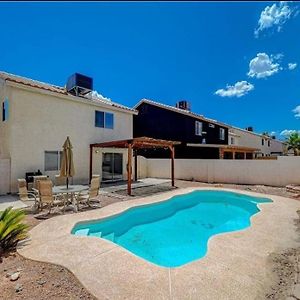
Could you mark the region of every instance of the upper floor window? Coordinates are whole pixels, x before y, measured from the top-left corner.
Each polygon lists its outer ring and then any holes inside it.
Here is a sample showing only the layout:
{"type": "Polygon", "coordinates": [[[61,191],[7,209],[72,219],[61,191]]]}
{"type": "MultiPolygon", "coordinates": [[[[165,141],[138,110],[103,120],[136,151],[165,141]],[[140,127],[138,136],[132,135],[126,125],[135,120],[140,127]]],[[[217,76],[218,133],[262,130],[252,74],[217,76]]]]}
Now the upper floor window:
{"type": "Polygon", "coordinates": [[[104,112],[100,111],[95,111],[95,125],[96,127],[112,129],[114,128],[114,117],[113,113],[104,112]]]}
{"type": "Polygon", "coordinates": [[[60,170],[62,154],[62,151],[45,151],[45,156],[44,160],[45,164],[45,171],[56,171],[60,170]]]}
{"type": "Polygon", "coordinates": [[[268,147],[270,147],[270,140],[268,140],[268,147]]]}
{"type": "Polygon", "coordinates": [[[224,128],[220,128],[219,135],[220,140],[225,140],[225,129],[224,128]]]}
{"type": "Polygon", "coordinates": [[[230,142],[231,145],[234,145],[235,144],[235,140],[234,137],[231,137],[230,142]]]}
{"type": "Polygon", "coordinates": [[[9,110],[8,103],[8,99],[4,99],[6,100],[2,103],[2,121],[4,121],[8,120],[8,114],[9,110]]]}
{"type": "Polygon", "coordinates": [[[262,139],[262,146],[264,146],[264,139],[262,139]]]}
{"type": "Polygon", "coordinates": [[[202,122],[196,121],[195,122],[195,135],[200,136],[202,136],[202,122]]]}

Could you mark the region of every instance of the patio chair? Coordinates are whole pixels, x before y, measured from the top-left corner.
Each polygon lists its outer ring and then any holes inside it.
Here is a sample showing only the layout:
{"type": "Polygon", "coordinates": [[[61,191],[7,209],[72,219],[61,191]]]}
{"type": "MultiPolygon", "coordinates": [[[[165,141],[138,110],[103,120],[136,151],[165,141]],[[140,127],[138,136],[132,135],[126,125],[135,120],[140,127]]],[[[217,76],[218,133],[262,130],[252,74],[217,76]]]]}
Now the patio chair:
{"type": "Polygon", "coordinates": [[[66,178],[62,176],[58,175],[55,175],[55,185],[58,186],[62,186],[66,185],[66,178]]]}
{"type": "Polygon", "coordinates": [[[25,202],[30,201],[30,202],[34,201],[33,208],[38,209],[39,203],[39,199],[36,193],[34,192],[29,192],[27,188],[27,184],[25,179],[18,179],[18,194],[21,201],[25,202]]]}
{"type": "Polygon", "coordinates": [[[91,179],[91,183],[88,191],[86,194],[82,193],[79,193],[77,197],[77,206],[79,211],[79,203],[85,203],[89,206],[91,206],[91,202],[93,201],[100,202],[97,198],[97,197],[99,194],[100,183],[100,179],[99,177],[95,177],[91,179]]]}
{"type": "Polygon", "coordinates": [[[39,190],[38,189],[38,181],[43,180],[47,180],[48,178],[48,176],[46,175],[39,175],[37,176],[33,176],[33,188],[31,188],[35,191],[39,190]]]}
{"type": "Polygon", "coordinates": [[[53,195],[52,190],[53,185],[51,180],[47,179],[49,180],[39,180],[38,183],[38,188],[40,199],[41,208],[43,208],[43,206],[47,206],[49,209],[49,213],[48,211],[49,215],[52,207],[56,206],[58,207],[61,203],[63,206],[63,211],[65,211],[65,199],[60,195],[53,195]]]}

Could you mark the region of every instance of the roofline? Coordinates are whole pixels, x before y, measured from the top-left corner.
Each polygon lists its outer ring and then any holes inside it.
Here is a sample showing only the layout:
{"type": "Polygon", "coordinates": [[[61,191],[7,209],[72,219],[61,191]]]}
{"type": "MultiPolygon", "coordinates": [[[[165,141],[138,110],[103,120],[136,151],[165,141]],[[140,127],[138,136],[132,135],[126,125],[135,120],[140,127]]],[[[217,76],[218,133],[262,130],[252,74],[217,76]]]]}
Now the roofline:
{"type": "Polygon", "coordinates": [[[163,109],[166,109],[172,111],[189,116],[197,119],[218,125],[223,127],[230,128],[231,126],[215,120],[210,119],[192,112],[183,110],[183,109],[178,108],[170,106],[170,105],[160,103],[152,100],[147,99],[143,98],[145,99],[141,99],[135,106],[132,107],[135,109],[143,103],[145,103],[159,107],[163,109]]]}
{"type": "Polygon", "coordinates": [[[28,84],[17,82],[8,78],[2,78],[6,83],[9,86],[29,91],[38,91],[39,93],[54,96],[68,100],[79,102],[84,104],[91,105],[99,107],[104,107],[111,110],[120,111],[131,114],[136,115],[138,114],[138,111],[134,109],[124,107],[120,107],[116,104],[115,106],[113,102],[111,106],[107,103],[103,102],[86,98],[82,97],[77,97],[70,94],[67,94],[53,91],[49,89],[30,85],[28,84]]]}
{"type": "Polygon", "coordinates": [[[237,145],[218,144],[209,144],[191,143],[187,143],[187,146],[194,147],[209,148],[213,148],[228,149],[234,149],[242,151],[242,150],[247,151],[261,151],[261,149],[259,148],[249,147],[237,145]]]}
{"type": "Polygon", "coordinates": [[[231,128],[239,130],[243,132],[249,133],[260,137],[264,137],[265,139],[269,139],[274,141],[274,140],[281,143],[285,143],[284,142],[277,139],[273,139],[272,137],[261,134],[251,131],[237,127],[233,126],[230,126],[229,130],[231,128]]]}

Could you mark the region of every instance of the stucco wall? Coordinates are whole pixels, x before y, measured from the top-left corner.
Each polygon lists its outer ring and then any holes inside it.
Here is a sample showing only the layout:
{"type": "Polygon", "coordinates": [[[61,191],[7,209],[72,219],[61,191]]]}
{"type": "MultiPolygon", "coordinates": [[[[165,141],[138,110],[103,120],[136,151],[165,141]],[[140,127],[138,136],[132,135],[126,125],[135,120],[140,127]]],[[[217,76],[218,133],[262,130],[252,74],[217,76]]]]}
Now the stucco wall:
{"type": "MultiPolygon", "coordinates": [[[[89,145],[92,143],[132,138],[132,114],[117,110],[97,106],[90,102],[85,103],[64,99],[56,95],[41,93],[36,89],[33,91],[16,88],[12,88],[10,112],[11,132],[10,136],[12,148],[10,152],[11,160],[11,186],[12,192],[16,191],[16,182],[17,178],[24,178],[25,172],[41,170],[45,174],[49,175],[53,179],[57,171],[51,172],[45,172],[44,167],[44,151],[60,151],[66,138],[68,135],[73,145],[73,149],[75,169],[74,183],[86,183],[89,175],[89,145]],[[114,112],[114,129],[108,129],[95,127],[95,110],[114,112]]],[[[99,166],[101,162],[94,158],[94,164],[99,166]]],[[[94,166],[96,174],[98,169],[94,166]]]]}
{"type": "Polygon", "coordinates": [[[235,141],[235,144],[240,146],[249,147],[260,149],[261,153],[265,155],[270,155],[271,152],[283,152],[283,145],[280,141],[274,140],[270,138],[263,137],[254,133],[245,130],[241,130],[236,128],[231,128],[230,127],[229,139],[229,144],[230,142],[230,136],[234,137],[235,141]],[[264,145],[262,145],[262,139],[264,139],[264,145]],[[268,146],[268,139],[270,142],[270,146],[268,146]],[[231,135],[230,133],[232,133],[235,135],[231,135]]]}
{"type": "Polygon", "coordinates": [[[273,140],[272,138],[271,143],[271,153],[274,152],[278,152],[276,153],[280,152],[283,153],[284,151],[284,144],[281,142],[277,140],[273,140]]]}
{"type": "Polygon", "coordinates": [[[10,192],[10,159],[0,159],[0,195],[2,195],[6,194],[10,192]]]}
{"type": "Polygon", "coordinates": [[[10,158],[10,134],[11,130],[10,111],[11,107],[10,106],[11,92],[10,88],[6,86],[4,80],[0,79],[0,158],[10,158]],[[5,121],[2,121],[2,106],[5,99],[8,99],[9,103],[9,119],[5,121]]]}
{"type": "MultiPolygon", "coordinates": [[[[178,179],[193,180],[212,183],[225,183],[248,184],[259,184],[275,186],[285,186],[288,184],[300,184],[300,157],[289,157],[281,156],[276,160],[212,160],[190,159],[175,159],[175,178],[178,179]]],[[[147,177],[170,178],[170,160],[166,159],[147,159],[147,177]]]]}

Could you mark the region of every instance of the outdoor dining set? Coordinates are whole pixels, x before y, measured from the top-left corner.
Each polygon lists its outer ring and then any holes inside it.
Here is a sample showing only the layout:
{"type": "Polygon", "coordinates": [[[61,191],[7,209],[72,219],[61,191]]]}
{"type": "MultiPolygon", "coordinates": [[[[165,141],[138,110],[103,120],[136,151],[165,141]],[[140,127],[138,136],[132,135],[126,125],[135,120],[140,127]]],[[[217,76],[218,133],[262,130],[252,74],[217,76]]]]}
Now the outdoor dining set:
{"type": "Polygon", "coordinates": [[[31,189],[27,189],[27,183],[25,179],[18,179],[18,187],[20,200],[24,202],[30,201],[34,202],[33,206],[35,210],[40,211],[47,207],[50,213],[52,208],[55,207],[61,206],[64,212],[67,206],[71,206],[77,212],[80,208],[80,203],[91,207],[91,202],[100,202],[97,198],[99,194],[100,182],[99,176],[95,175],[92,177],[90,186],[86,185],[58,185],[58,183],[61,179],[57,174],[55,184],[46,176],[35,176],[33,185],[31,189]]]}
{"type": "Polygon", "coordinates": [[[26,179],[18,179],[18,187],[20,200],[25,201],[34,201],[34,208],[38,211],[48,208],[50,213],[52,208],[55,207],[62,206],[64,212],[67,206],[72,206],[75,211],[79,210],[81,204],[85,204],[91,207],[91,201],[99,201],[97,197],[99,193],[100,183],[100,175],[93,175],[89,186],[87,185],[77,185],[69,184],[69,178],[73,178],[75,172],[73,159],[72,145],[69,138],[68,136],[63,146],[62,158],[60,170],[60,174],[55,176],[55,186],[47,175],[41,175],[39,170],[40,175],[32,176],[33,181],[30,185],[26,179]]]}

